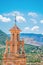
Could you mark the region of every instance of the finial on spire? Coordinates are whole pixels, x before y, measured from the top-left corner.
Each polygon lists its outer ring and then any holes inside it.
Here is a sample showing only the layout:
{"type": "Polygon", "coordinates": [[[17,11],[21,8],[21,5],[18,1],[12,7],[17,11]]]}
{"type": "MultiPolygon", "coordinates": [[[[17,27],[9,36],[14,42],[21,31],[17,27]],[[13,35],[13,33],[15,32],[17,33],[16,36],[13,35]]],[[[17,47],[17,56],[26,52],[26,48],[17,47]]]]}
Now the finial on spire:
{"type": "Polygon", "coordinates": [[[15,26],[16,24],[16,13],[15,15],[15,26]]]}

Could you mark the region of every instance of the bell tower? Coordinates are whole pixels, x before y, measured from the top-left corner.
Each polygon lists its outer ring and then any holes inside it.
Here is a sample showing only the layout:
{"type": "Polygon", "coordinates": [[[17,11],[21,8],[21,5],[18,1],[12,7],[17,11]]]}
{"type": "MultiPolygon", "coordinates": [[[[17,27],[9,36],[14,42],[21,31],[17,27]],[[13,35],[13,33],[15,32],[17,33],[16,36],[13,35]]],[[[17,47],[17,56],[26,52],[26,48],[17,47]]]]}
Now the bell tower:
{"type": "Polygon", "coordinates": [[[10,40],[6,40],[6,47],[5,52],[3,56],[3,65],[26,65],[26,55],[24,49],[24,40],[21,41],[19,35],[21,31],[16,24],[16,15],[15,17],[15,26],[14,24],[13,28],[10,29],[11,35],[11,36],[10,40]]]}

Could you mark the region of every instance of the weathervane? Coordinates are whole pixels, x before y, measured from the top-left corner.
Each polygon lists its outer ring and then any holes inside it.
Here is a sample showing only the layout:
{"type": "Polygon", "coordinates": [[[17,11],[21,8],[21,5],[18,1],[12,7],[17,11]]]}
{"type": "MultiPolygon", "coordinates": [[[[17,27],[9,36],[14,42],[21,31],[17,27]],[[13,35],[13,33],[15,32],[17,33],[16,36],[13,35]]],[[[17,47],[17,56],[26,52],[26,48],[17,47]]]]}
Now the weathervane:
{"type": "Polygon", "coordinates": [[[16,13],[15,15],[15,26],[16,24],[16,13]]]}

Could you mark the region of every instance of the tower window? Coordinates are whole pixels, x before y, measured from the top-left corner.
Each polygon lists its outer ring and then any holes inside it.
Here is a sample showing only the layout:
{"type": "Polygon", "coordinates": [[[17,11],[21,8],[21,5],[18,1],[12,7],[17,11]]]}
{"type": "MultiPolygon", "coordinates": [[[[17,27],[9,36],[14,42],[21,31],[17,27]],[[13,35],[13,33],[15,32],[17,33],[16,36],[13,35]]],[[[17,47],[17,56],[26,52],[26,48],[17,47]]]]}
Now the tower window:
{"type": "Polygon", "coordinates": [[[19,39],[19,34],[17,34],[17,42],[19,39]]]}

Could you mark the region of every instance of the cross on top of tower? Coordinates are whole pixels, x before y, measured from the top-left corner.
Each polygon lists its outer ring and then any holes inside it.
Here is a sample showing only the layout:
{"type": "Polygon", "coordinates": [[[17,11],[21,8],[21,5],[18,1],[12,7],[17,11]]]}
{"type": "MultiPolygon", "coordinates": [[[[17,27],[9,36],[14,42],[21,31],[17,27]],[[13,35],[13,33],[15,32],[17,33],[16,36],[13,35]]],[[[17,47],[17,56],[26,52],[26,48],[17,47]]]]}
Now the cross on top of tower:
{"type": "Polygon", "coordinates": [[[15,16],[15,26],[17,21],[16,20],[16,13],[15,16]]]}
{"type": "Polygon", "coordinates": [[[21,31],[16,24],[17,21],[16,18],[17,15],[15,13],[15,21],[14,19],[15,23],[14,25],[10,30],[11,33],[15,33],[16,30],[17,33],[21,33],[19,32],[21,31]]]}

